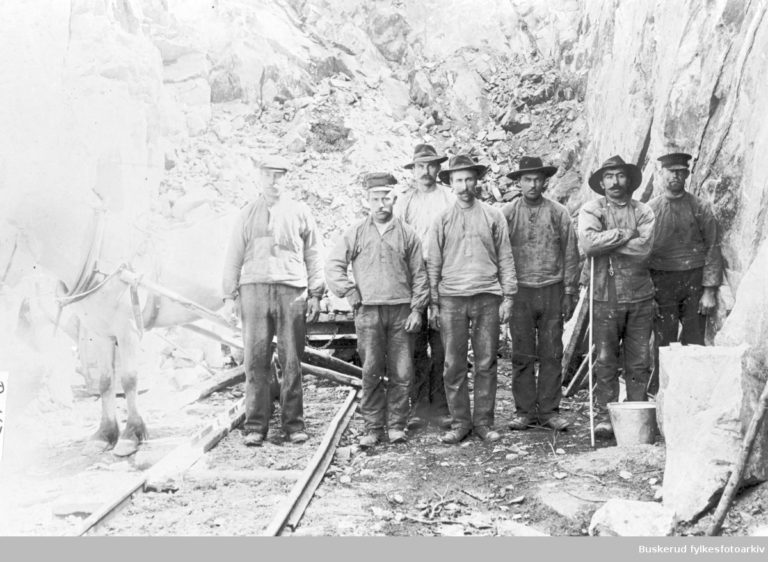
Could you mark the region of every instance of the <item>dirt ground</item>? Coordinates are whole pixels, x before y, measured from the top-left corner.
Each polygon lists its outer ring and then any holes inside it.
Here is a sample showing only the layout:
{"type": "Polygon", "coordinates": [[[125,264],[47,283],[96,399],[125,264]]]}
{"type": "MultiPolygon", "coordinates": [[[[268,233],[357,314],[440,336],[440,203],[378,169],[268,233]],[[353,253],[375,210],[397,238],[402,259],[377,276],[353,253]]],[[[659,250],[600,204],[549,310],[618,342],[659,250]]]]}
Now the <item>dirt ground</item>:
{"type": "MultiPolygon", "coordinates": [[[[439,442],[440,430],[433,425],[411,435],[408,444],[382,444],[365,452],[356,445],[364,426],[358,412],[345,433],[326,477],[293,535],[411,536],[517,535],[521,533],[557,535],[586,535],[592,513],[611,497],[651,501],[661,485],[664,465],[664,443],[619,449],[613,441],[597,443],[595,451],[590,447],[586,396],[563,400],[562,411],[573,421],[570,431],[558,433],[540,427],[513,433],[504,426],[514,411],[509,361],[501,359],[496,417],[503,439],[490,445],[472,437],[456,447],[439,442]]],[[[89,512],[210,421],[224,406],[242,396],[242,384],[200,403],[180,407],[176,389],[157,382],[140,398],[152,438],[133,458],[120,459],[107,452],[88,451],[86,438],[96,427],[100,404],[92,397],[79,397],[70,411],[47,412],[27,421],[23,441],[9,436],[14,459],[3,458],[3,485],[0,491],[0,535],[59,535],[76,533],[89,512]]],[[[132,503],[98,530],[101,535],[258,535],[265,529],[317,447],[348,390],[327,382],[305,377],[305,417],[311,441],[299,447],[285,442],[279,428],[279,410],[273,415],[268,442],[261,448],[245,448],[237,429],[178,478],[165,483],[163,490],[138,494],[132,503]]],[[[731,510],[723,534],[745,535],[768,522],[768,485],[748,489],[731,510]]],[[[678,534],[702,535],[712,517],[708,514],[696,523],[680,526],[678,534]]]]}

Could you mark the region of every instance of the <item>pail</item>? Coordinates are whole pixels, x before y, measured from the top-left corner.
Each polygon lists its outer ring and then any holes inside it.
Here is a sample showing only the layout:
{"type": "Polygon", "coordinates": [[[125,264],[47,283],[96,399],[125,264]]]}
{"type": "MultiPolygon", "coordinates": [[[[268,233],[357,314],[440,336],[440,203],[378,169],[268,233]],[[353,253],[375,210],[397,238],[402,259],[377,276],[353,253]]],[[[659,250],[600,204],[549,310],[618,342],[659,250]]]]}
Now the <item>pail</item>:
{"type": "Polygon", "coordinates": [[[609,403],[608,408],[616,440],[618,446],[626,446],[638,444],[653,444],[658,430],[656,419],[656,403],[639,401],[629,402],[617,402],[609,403]]]}

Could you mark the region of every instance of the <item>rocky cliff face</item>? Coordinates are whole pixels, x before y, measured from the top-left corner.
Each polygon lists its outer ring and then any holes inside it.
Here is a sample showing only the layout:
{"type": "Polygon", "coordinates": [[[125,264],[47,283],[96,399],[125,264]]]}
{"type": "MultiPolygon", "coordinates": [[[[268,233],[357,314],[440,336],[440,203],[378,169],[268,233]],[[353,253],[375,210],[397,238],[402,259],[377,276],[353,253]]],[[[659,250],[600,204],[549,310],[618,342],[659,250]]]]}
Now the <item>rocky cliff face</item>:
{"type": "MultiPolygon", "coordinates": [[[[35,197],[90,198],[95,190],[113,210],[135,216],[150,208],[177,220],[195,197],[206,197],[239,204],[254,179],[249,156],[285,150],[298,166],[292,180],[294,195],[313,204],[329,237],[364,211],[356,177],[373,168],[391,169],[407,182],[401,168],[413,144],[423,139],[451,152],[468,151],[492,164],[487,197],[502,200],[507,188],[503,176],[524,153],[538,153],[562,168],[550,190],[573,211],[591,195],[583,178],[605,158],[617,152],[641,165],[644,172],[643,199],[655,195],[656,156],[670,149],[690,151],[697,158],[690,189],[712,200],[721,223],[728,271],[721,310],[757,298],[739,286],[747,271],[758,287],[767,274],[757,255],[765,250],[766,212],[766,121],[764,117],[767,33],[766,2],[731,0],[664,2],[558,0],[546,3],[529,0],[455,1],[208,0],[80,0],[35,3],[20,0],[0,7],[0,45],[12,55],[0,61],[0,117],[4,134],[0,154],[0,184],[6,217],[35,197]]],[[[723,342],[741,337],[735,318],[722,329],[723,342]]],[[[750,333],[755,342],[765,340],[764,331],[750,333]]]]}

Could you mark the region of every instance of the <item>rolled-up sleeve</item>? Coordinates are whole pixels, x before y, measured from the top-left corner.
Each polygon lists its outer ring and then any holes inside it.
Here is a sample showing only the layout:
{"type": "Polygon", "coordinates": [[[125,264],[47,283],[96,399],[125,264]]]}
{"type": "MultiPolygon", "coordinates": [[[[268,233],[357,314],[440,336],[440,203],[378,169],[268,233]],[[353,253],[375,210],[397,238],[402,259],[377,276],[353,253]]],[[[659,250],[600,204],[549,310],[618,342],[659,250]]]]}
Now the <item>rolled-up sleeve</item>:
{"type": "Polygon", "coordinates": [[[313,297],[322,298],[325,291],[325,284],[323,276],[322,251],[322,242],[318,230],[317,224],[308,209],[306,209],[305,216],[305,228],[302,234],[304,245],[303,255],[307,272],[308,294],[313,297]]]}
{"type": "Polygon", "coordinates": [[[241,272],[247,243],[244,230],[243,212],[240,212],[236,218],[231,233],[225,256],[222,286],[222,289],[224,298],[236,298],[238,290],[241,272]]]}
{"type": "Polygon", "coordinates": [[[421,248],[421,244],[415,232],[412,231],[407,234],[408,254],[408,259],[411,276],[411,290],[412,294],[411,303],[411,309],[416,311],[421,312],[426,308],[429,302],[430,294],[430,287],[426,267],[421,248]]]}
{"type": "Polygon", "coordinates": [[[325,277],[329,290],[339,298],[345,297],[356,286],[351,280],[348,273],[348,268],[350,261],[352,248],[352,244],[350,240],[350,230],[341,235],[338,239],[327,256],[325,266],[325,277]]]}

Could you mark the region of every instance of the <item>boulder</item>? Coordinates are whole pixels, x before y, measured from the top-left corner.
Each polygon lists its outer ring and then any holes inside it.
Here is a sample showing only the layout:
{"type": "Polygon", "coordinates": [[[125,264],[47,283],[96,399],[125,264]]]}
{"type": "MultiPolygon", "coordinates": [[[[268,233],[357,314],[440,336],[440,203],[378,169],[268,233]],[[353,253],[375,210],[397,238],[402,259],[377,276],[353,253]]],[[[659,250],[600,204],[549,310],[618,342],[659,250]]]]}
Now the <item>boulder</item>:
{"type": "Polygon", "coordinates": [[[434,90],[428,76],[425,72],[420,70],[413,73],[410,78],[410,99],[419,106],[424,107],[428,107],[433,100],[435,95],[434,90]]]}
{"type": "MultiPolygon", "coordinates": [[[[658,403],[667,449],[663,488],[664,505],[673,511],[678,519],[686,521],[693,519],[713,504],[726,483],[733,464],[737,460],[745,431],[765,382],[765,370],[755,365],[753,356],[744,345],[736,347],[672,346],[660,348],[660,388],[658,403]]],[[[768,425],[764,424],[757,438],[752,455],[744,474],[745,483],[768,480],[768,425]]]]}
{"type": "Polygon", "coordinates": [[[164,64],[163,73],[163,82],[181,82],[195,78],[205,78],[208,74],[208,62],[204,53],[194,52],[183,55],[171,62],[164,64]]]}
{"type": "Polygon", "coordinates": [[[675,526],[674,513],[658,503],[619,499],[611,499],[594,513],[589,528],[590,535],[605,536],[672,536],[675,526]]]}

